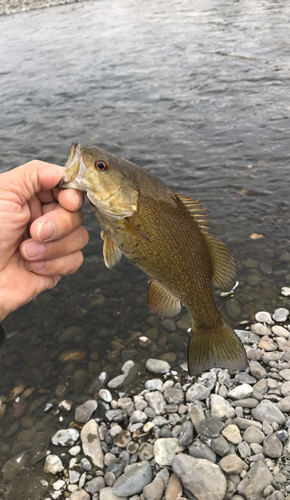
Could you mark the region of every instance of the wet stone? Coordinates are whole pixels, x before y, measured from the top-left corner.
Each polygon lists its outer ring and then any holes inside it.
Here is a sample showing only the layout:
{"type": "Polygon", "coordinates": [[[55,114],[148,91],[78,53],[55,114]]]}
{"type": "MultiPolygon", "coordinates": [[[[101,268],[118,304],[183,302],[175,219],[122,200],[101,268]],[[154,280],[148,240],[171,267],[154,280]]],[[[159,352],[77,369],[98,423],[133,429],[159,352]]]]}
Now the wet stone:
{"type": "Polygon", "coordinates": [[[200,422],[200,432],[204,435],[210,438],[213,438],[218,437],[224,427],[223,421],[222,423],[218,418],[212,417],[210,417],[205,419],[200,422]]]}
{"type": "Polygon", "coordinates": [[[97,408],[98,407],[98,403],[94,400],[88,400],[83,404],[77,407],[75,411],[75,421],[82,424],[87,422],[91,417],[94,412],[97,408]]]}
{"type": "Polygon", "coordinates": [[[168,362],[167,361],[150,358],[149,358],[146,363],[146,369],[151,372],[154,373],[158,373],[163,374],[168,372],[169,370],[170,372],[170,366],[168,362]]]}
{"type": "Polygon", "coordinates": [[[64,429],[57,431],[54,435],[51,440],[53,445],[58,446],[73,446],[78,439],[80,434],[78,430],[71,428],[67,429],[64,429]]]}
{"type": "Polygon", "coordinates": [[[275,310],[273,315],[273,319],[278,322],[284,322],[286,321],[289,314],[289,310],[285,308],[279,308],[275,310]]]}
{"type": "Polygon", "coordinates": [[[104,401],[108,403],[110,403],[112,400],[112,396],[109,390],[105,389],[100,389],[99,394],[100,398],[104,401]]]}
{"type": "Polygon", "coordinates": [[[130,497],[134,495],[142,492],[144,487],[149,484],[152,480],[152,470],[149,462],[143,461],[135,464],[129,465],[125,470],[125,474],[118,478],[113,487],[113,493],[118,496],[123,496],[130,497]]]}
{"type": "Polygon", "coordinates": [[[64,467],[61,460],[57,455],[51,454],[47,456],[46,459],[44,467],[44,472],[50,473],[55,475],[56,474],[64,470],[64,467]]]}

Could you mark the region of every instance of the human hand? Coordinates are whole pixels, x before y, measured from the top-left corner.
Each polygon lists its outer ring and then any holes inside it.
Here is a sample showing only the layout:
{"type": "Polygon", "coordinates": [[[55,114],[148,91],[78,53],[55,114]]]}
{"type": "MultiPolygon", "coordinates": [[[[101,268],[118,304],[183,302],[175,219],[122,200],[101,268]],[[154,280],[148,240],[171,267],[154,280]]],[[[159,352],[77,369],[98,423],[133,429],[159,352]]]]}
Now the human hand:
{"type": "Polygon", "coordinates": [[[0,174],[0,321],[12,311],[31,300],[44,290],[54,287],[62,276],[75,272],[83,262],[83,255],[81,250],[87,243],[89,238],[86,229],[80,225],[83,219],[83,214],[80,208],[83,202],[83,194],[75,190],[70,189],[62,191],[54,188],[63,177],[63,168],[58,166],[35,160],[10,171],[0,174]]]}

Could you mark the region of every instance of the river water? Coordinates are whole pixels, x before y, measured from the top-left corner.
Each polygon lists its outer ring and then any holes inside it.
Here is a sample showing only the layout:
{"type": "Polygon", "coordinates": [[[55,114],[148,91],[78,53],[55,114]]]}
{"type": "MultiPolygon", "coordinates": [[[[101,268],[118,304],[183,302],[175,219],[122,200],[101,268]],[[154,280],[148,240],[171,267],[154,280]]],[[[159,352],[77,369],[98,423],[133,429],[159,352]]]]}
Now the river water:
{"type": "MultiPolygon", "coordinates": [[[[233,299],[225,301],[217,295],[218,305],[225,319],[235,328],[242,320],[250,320],[258,310],[272,311],[278,305],[289,307],[289,300],[280,296],[281,287],[290,284],[289,194],[290,82],[289,29],[290,4],[282,0],[257,1],[251,0],[170,0],[114,0],[110,1],[88,1],[0,17],[0,115],[1,145],[0,172],[15,167],[33,158],[64,164],[73,140],[86,144],[95,144],[137,163],[158,176],[177,192],[202,200],[209,211],[213,233],[224,240],[233,250],[239,265],[239,286],[233,299]],[[259,239],[250,239],[253,232],[264,236],[259,239]]],[[[43,411],[47,402],[57,405],[64,397],[80,402],[94,394],[93,382],[103,369],[112,374],[119,373],[123,362],[134,357],[140,362],[141,374],[132,390],[136,390],[145,375],[144,362],[150,356],[165,356],[177,365],[185,360],[187,333],[180,327],[171,337],[161,321],[149,316],[146,305],[147,278],[124,258],[113,271],[107,270],[102,262],[100,229],[86,204],[84,223],[90,232],[90,242],[85,250],[85,263],[77,274],[63,279],[56,289],[42,295],[7,318],[3,323],[8,333],[8,338],[2,349],[0,370],[2,395],[7,398],[16,386],[35,387],[23,413],[17,417],[9,406],[0,422],[0,459],[2,463],[33,445],[33,452],[48,449],[50,436],[55,430],[55,415],[43,411]],[[90,358],[67,364],[63,362],[66,352],[72,348],[87,350],[90,358]],[[152,337],[152,347],[147,350],[137,346],[140,332],[152,337]]],[[[44,476],[43,463],[30,459],[20,482],[27,499],[42,498],[38,479],[44,476]]],[[[11,479],[9,487],[17,489],[18,480],[11,479]]],[[[184,309],[177,321],[186,314],[184,309]]]]}

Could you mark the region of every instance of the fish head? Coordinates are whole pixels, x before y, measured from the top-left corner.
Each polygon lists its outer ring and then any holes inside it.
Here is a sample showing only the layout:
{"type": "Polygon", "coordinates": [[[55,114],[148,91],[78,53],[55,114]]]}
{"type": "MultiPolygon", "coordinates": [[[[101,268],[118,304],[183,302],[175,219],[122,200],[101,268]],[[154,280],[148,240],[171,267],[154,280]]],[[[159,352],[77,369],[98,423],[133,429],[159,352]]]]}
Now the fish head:
{"type": "Polygon", "coordinates": [[[82,146],[74,142],[71,147],[70,155],[65,166],[65,172],[63,178],[57,187],[62,189],[71,188],[86,192],[88,198],[95,208],[113,217],[122,218],[132,215],[137,208],[137,201],[139,196],[139,192],[134,182],[128,174],[128,168],[126,168],[126,161],[96,146],[82,146]]]}

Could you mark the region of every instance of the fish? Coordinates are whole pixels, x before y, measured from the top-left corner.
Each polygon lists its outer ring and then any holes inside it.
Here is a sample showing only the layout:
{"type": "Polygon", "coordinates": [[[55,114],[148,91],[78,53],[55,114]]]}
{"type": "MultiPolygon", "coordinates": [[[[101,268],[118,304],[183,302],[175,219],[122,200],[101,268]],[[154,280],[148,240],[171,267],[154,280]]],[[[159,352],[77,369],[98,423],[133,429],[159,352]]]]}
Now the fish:
{"type": "Polygon", "coordinates": [[[213,293],[212,283],[222,291],[229,291],[234,288],[237,277],[237,266],[233,255],[225,243],[211,234],[207,212],[199,200],[176,193],[158,178],[146,170],[131,162],[96,146],[83,146],[73,142],[65,168],[64,175],[58,187],[63,188],[73,188],[86,193],[91,208],[102,230],[104,264],[110,269],[117,265],[123,254],[135,265],[149,276],[148,305],[151,312],[160,317],[173,317],[180,313],[182,303],[192,316],[192,326],[188,344],[187,358],[189,375],[196,377],[213,367],[226,368],[234,372],[244,370],[248,365],[245,349],[236,334],[225,322],[218,310],[213,293]]]}

